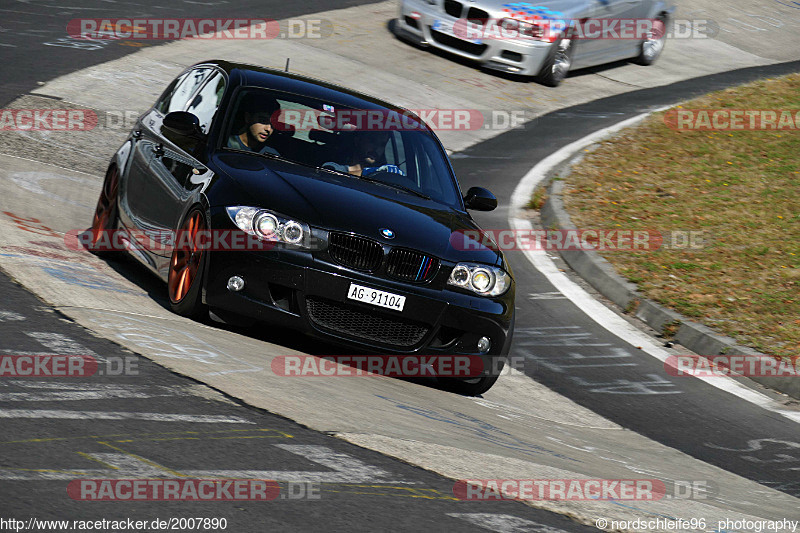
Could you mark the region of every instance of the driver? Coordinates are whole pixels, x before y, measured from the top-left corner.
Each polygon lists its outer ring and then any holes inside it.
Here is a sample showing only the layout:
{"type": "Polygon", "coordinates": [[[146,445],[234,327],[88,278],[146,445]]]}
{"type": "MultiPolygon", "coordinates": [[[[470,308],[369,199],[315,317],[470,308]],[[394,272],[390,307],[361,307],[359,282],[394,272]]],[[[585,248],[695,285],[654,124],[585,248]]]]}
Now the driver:
{"type": "Polygon", "coordinates": [[[276,149],[266,144],[274,132],[275,128],[272,123],[273,117],[277,118],[277,114],[280,110],[280,105],[276,99],[270,96],[251,91],[240,100],[239,112],[243,117],[243,128],[237,133],[232,134],[227,140],[227,147],[236,149],[253,151],[262,154],[280,155],[276,149]]]}
{"type": "Polygon", "coordinates": [[[389,138],[389,131],[361,131],[355,133],[353,156],[350,163],[325,162],[322,167],[359,176],[368,176],[374,173],[382,171],[406,176],[404,172],[395,165],[385,164],[385,151],[389,138]]]}

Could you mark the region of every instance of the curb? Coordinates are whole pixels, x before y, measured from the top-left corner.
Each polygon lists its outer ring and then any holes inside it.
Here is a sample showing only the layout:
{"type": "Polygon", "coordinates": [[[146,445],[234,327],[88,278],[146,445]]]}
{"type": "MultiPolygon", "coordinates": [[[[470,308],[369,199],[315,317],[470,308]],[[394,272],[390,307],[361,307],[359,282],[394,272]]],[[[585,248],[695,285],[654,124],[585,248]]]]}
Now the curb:
{"type": "MultiPolygon", "coordinates": [[[[738,344],[732,338],[716,333],[708,327],[691,321],[674,311],[641,296],[636,285],[619,275],[611,264],[594,250],[563,250],[558,253],[574,271],[600,293],[624,310],[635,309],[631,314],[657,331],[663,332],[666,327],[679,327],[673,339],[695,353],[705,355],[733,355],[766,356],[760,352],[738,344]]],[[[578,152],[571,154],[547,173],[543,182],[548,184],[548,199],[540,210],[542,226],[547,229],[576,229],[564,207],[562,195],[565,184],[562,180],[569,176],[573,165],[581,161],[585,147],[578,152]]],[[[769,388],[800,400],[800,379],[789,377],[754,377],[749,379],[769,388]]]]}

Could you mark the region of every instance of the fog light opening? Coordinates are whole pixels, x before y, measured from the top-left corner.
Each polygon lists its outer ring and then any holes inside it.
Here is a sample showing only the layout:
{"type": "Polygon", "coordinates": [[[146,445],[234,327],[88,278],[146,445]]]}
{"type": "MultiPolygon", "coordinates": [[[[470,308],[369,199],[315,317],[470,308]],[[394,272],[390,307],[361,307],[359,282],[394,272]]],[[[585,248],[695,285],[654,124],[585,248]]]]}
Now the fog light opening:
{"type": "Polygon", "coordinates": [[[234,292],[240,292],[245,286],[245,281],[242,277],[238,276],[232,276],[227,283],[227,290],[234,292]]]}
{"type": "Polygon", "coordinates": [[[489,352],[491,348],[491,343],[490,339],[484,336],[479,339],[477,345],[478,352],[482,354],[489,352]]]}

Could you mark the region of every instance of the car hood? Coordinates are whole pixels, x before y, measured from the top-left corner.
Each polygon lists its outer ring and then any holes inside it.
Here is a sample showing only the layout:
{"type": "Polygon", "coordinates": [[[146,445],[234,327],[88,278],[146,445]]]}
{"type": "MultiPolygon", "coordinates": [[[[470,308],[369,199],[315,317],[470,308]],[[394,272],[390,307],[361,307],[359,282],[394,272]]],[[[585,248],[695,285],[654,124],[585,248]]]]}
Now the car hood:
{"type": "MultiPolygon", "coordinates": [[[[536,8],[547,8],[552,11],[560,13],[570,17],[574,17],[578,15],[584,15],[591,16],[602,8],[602,3],[597,0],[543,0],[530,5],[536,8]]],[[[477,2],[469,4],[469,7],[477,7],[485,10],[498,19],[508,16],[506,10],[509,4],[507,0],[478,0],[477,2]]]]}
{"type": "Polygon", "coordinates": [[[490,264],[502,264],[501,253],[473,243],[464,245],[463,233],[479,231],[478,227],[468,215],[440,203],[422,198],[400,190],[350,177],[280,161],[258,158],[250,155],[229,153],[214,157],[219,170],[238,184],[239,193],[227,196],[226,203],[264,208],[326,230],[355,233],[389,245],[410,248],[450,261],[477,261],[490,264]],[[381,237],[381,230],[385,228],[391,230],[396,236],[390,240],[381,237]]]}

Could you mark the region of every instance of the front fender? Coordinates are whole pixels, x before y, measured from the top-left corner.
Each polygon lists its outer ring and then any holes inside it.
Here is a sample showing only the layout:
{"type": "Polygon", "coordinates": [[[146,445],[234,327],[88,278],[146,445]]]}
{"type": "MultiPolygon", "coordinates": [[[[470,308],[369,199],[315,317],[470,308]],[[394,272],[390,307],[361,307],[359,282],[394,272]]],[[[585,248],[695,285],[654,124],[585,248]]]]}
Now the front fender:
{"type": "Polygon", "coordinates": [[[676,6],[671,3],[663,1],[654,2],[646,18],[654,19],[659,17],[659,15],[665,14],[668,22],[673,16],[676,10],[676,6]]]}
{"type": "Polygon", "coordinates": [[[111,159],[109,167],[116,166],[119,170],[120,177],[124,176],[129,161],[132,149],[132,140],[128,139],[117,151],[111,159]]]}

